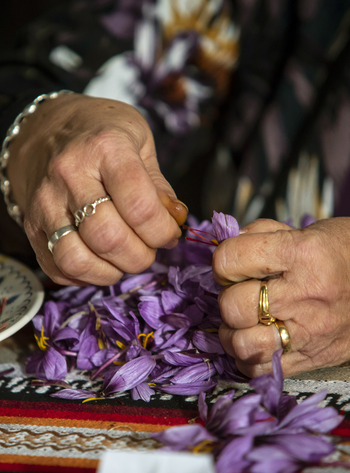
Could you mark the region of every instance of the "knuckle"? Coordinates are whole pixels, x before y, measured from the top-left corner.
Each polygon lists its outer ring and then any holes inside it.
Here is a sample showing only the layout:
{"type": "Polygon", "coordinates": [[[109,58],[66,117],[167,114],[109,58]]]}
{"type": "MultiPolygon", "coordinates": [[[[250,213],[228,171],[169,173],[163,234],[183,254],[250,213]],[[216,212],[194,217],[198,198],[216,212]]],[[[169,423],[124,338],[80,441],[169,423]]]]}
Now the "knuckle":
{"type": "Polygon", "coordinates": [[[219,280],[226,277],[226,254],[225,250],[224,245],[220,245],[220,246],[216,248],[213,254],[212,261],[212,265],[214,277],[219,279],[219,280]]]}
{"type": "Polygon", "coordinates": [[[143,195],[133,195],[128,204],[129,213],[128,218],[129,223],[133,228],[137,228],[150,221],[154,221],[158,217],[160,217],[160,211],[158,203],[156,199],[148,198],[143,195]]]}
{"type": "Polygon", "coordinates": [[[133,241],[134,234],[118,225],[100,223],[96,223],[94,229],[94,233],[99,236],[89,243],[95,252],[103,258],[112,261],[117,266],[124,266],[125,271],[132,273],[137,273],[146,269],[151,266],[155,259],[155,251],[142,243],[133,241]],[[127,254],[127,261],[123,258],[127,254]]]}
{"type": "Polygon", "coordinates": [[[151,251],[146,251],[142,256],[141,258],[137,258],[128,272],[134,274],[136,274],[143,271],[147,269],[154,263],[155,259],[155,254],[156,254],[155,250],[149,250],[151,251]]]}
{"type": "Polygon", "coordinates": [[[122,251],[125,247],[128,240],[127,232],[126,232],[120,227],[115,225],[102,223],[98,223],[96,218],[95,223],[94,234],[99,236],[93,239],[93,244],[95,252],[101,255],[107,255],[114,252],[115,250],[122,251]]]}
{"type": "Polygon", "coordinates": [[[230,286],[229,288],[223,289],[220,293],[218,297],[218,301],[222,318],[225,323],[230,327],[234,328],[236,324],[236,320],[239,316],[240,313],[236,298],[230,297],[230,290],[229,292],[230,286]]]}
{"type": "Polygon", "coordinates": [[[232,338],[234,339],[232,340],[236,356],[239,360],[245,361],[249,360],[252,354],[252,350],[251,345],[247,343],[247,340],[241,330],[237,330],[234,334],[232,338]]]}
{"type": "Polygon", "coordinates": [[[109,158],[115,160],[115,145],[117,140],[119,146],[123,146],[123,144],[129,142],[129,138],[127,133],[121,128],[117,126],[114,126],[113,129],[111,128],[101,130],[92,135],[89,136],[86,142],[89,148],[93,150],[93,155],[100,155],[105,158],[109,158]]]}
{"type": "Polygon", "coordinates": [[[55,259],[56,264],[65,276],[71,279],[83,279],[89,272],[91,268],[91,262],[86,251],[79,245],[74,245],[62,254],[59,254],[55,259]]]}
{"type": "Polygon", "coordinates": [[[68,180],[72,173],[73,168],[75,160],[72,158],[72,154],[67,152],[61,152],[51,158],[48,164],[47,170],[47,174],[50,179],[54,179],[58,178],[60,180],[64,181],[64,182],[68,180]]]}
{"type": "Polygon", "coordinates": [[[271,372],[271,367],[267,365],[255,364],[250,364],[237,362],[236,364],[239,371],[250,378],[254,378],[271,372]]]}

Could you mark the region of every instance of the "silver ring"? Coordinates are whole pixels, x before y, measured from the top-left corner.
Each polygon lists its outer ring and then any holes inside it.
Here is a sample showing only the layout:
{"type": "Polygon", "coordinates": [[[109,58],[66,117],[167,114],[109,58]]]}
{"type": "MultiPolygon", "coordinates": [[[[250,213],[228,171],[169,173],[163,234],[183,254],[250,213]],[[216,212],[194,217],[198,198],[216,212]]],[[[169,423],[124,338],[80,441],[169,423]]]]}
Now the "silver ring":
{"type": "Polygon", "coordinates": [[[77,228],[73,225],[69,225],[62,227],[53,233],[49,240],[48,241],[48,247],[49,251],[53,254],[53,249],[54,245],[59,239],[68,234],[72,232],[77,231],[77,228]]]}
{"type": "Polygon", "coordinates": [[[100,204],[107,201],[111,200],[111,198],[109,195],[99,198],[92,203],[89,203],[85,205],[82,209],[78,209],[78,210],[74,212],[75,222],[75,226],[78,227],[84,220],[87,217],[94,215],[96,211],[96,207],[100,204]]]}

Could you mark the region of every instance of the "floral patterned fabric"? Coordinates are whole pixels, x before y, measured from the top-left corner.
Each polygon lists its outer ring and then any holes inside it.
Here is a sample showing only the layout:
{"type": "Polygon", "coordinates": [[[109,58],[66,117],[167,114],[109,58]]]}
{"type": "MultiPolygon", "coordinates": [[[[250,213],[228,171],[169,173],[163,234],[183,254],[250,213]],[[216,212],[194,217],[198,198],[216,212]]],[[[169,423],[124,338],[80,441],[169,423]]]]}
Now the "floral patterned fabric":
{"type": "Polygon", "coordinates": [[[12,50],[1,53],[0,96],[1,117],[0,130],[3,136],[15,115],[38,93],[65,88],[97,96],[111,97],[131,103],[145,115],[154,133],[161,168],[181,199],[189,205],[190,211],[200,218],[209,218],[213,209],[234,214],[242,225],[262,215],[297,222],[303,213],[309,213],[319,218],[335,215],[350,215],[349,187],[350,169],[350,0],[239,0],[235,1],[217,0],[75,0],[58,4],[18,34],[12,50]]]}

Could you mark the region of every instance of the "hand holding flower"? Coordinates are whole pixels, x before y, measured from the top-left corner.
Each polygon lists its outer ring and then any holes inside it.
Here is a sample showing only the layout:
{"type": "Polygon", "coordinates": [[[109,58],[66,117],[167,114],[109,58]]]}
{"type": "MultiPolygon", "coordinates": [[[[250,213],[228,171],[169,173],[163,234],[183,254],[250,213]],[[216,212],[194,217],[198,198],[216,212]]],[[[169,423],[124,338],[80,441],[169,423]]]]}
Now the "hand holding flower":
{"type": "Polygon", "coordinates": [[[261,280],[267,280],[270,313],[285,323],[291,338],[292,351],[282,356],[282,365],[285,377],[304,371],[341,364],[350,358],[350,318],[349,314],[350,298],[350,218],[334,218],[317,222],[301,230],[293,229],[284,224],[269,220],[259,220],[246,227],[246,233],[222,242],[214,252],[213,267],[216,280],[225,286],[218,299],[223,320],[220,337],[225,350],[235,358],[237,367],[245,374],[252,377],[271,371],[272,354],[281,346],[281,339],[274,325],[266,326],[258,323],[258,303],[261,280]]]}
{"type": "Polygon", "coordinates": [[[23,122],[20,133],[11,144],[11,158],[7,167],[14,198],[24,213],[24,228],[42,269],[56,282],[62,284],[91,284],[106,285],[115,283],[125,272],[136,273],[146,269],[154,261],[156,249],[165,246],[174,246],[181,233],[179,226],[186,219],[187,209],[176,198],[174,191],[159,170],[152,135],[147,123],[134,108],[126,104],[112,100],[93,98],[78,94],[69,94],[41,104],[35,113],[23,122]],[[86,218],[79,226],[79,232],[72,232],[55,244],[52,256],[48,250],[47,241],[56,230],[74,222],[73,214],[78,209],[108,194],[112,199],[99,205],[92,217],[86,218]]]}

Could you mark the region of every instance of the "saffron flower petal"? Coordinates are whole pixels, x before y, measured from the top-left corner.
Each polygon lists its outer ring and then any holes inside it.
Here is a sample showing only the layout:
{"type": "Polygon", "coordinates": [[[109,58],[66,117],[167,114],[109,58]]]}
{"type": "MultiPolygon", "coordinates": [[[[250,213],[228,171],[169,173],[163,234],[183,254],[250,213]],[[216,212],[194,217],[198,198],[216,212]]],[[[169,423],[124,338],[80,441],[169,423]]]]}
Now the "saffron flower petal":
{"type": "Polygon", "coordinates": [[[239,235],[239,227],[238,223],[236,219],[230,215],[225,214],[221,212],[214,211],[212,219],[213,231],[215,235],[218,242],[219,243],[228,238],[235,237],[239,235]]]}
{"type": "Polygon", "coordinates": [[[118,369],[114,370],[114,369],[106,376],[101,390],[106,395],[113,393],[126,391],[135,387],[146,380],[156,365],[156,362],[153,357],[147,356],[141,356],[126,363],[118,369]]]}
{"type": "Polygon", "coordinates": [[[205,441],[210,441],[214,442],[218,439],[212,434],[203,426],[198,424],[193,425],[188,425],[175,427],[167,429],[161,432],[157,433],[153,436],[155,438],[162,443],[168,447],[164,449],[179,450],[192,450],[196,446],[201,443],[205,441]]]}

